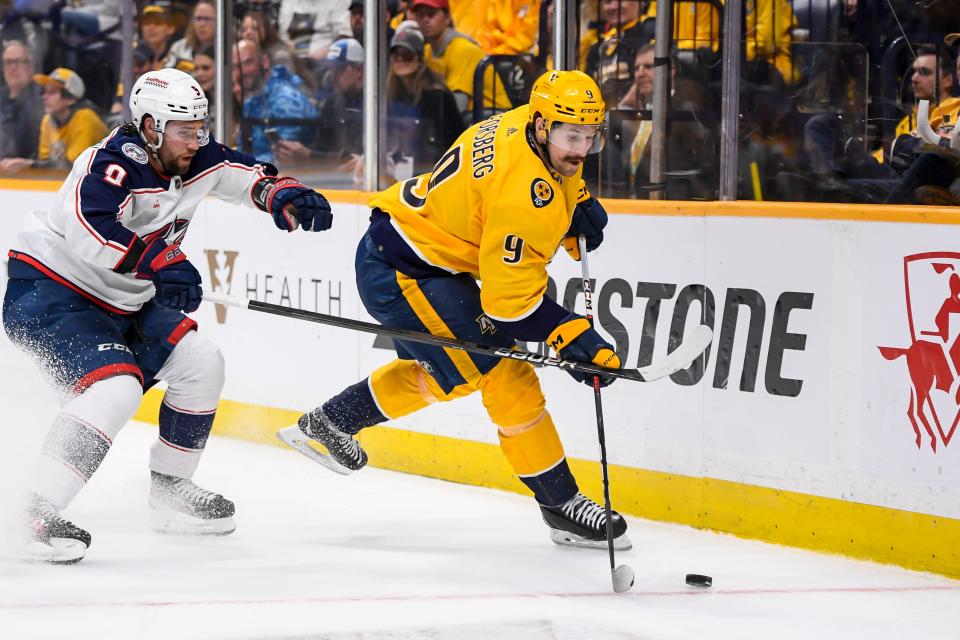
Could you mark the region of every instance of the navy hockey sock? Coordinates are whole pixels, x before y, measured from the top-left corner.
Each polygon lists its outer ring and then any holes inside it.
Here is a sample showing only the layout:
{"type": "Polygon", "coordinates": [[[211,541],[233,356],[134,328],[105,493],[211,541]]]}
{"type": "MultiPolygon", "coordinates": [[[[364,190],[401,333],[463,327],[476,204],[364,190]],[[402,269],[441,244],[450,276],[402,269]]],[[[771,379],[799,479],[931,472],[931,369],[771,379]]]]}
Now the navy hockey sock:
{"type": "Polygon", "coordinates": [[[364,428],[388,421],[387,417],[383,415],[377,406],[369,387],[369,379],[367,378],[347,388],[323,404],[321,408],[323,412],[334,426],[343,433],[355,434],[364,428]]]}

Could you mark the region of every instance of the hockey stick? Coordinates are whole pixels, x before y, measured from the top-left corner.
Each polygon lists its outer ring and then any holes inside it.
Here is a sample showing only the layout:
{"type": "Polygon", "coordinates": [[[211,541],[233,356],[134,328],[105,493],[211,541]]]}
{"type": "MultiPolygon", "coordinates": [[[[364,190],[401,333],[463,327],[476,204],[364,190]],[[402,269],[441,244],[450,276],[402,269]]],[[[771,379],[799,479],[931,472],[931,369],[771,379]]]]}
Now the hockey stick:
{"type": "Polygon", "coordinates": [[[493,346],[455,338],[451,338],[405,329],[392,328],[373,323],[287,307],[214,292],[204,292],[203,300],[211,303],[243,308],[265,313],[304,320],[393,338],[465,351],[482,355],[526,361],[536,365],[555,367],[591,375],[620,378],[641,382],[652,381],[672,374],[689,366],[711,344],[713,332],[707,325],[700,325],[680,345],[661,360],[639,369],[608,369],[589,364],[564,360],[519,349],[493,346]]]}
{"type": "MultiPolygon", "coordinates": [[[[618,567],[615,563],[615,558],[611,500],[610,495],[601,394],[600,377],[594,374],[593,383],[598,437],[600,448],[600,459],[602,474],[607,544],[613,590],[617,593],[625,592],[633,586],[635,577],[632,568],[625,564],[618,567]]],[[[586,313],[586,316],[592,328],[594,323],[592,303],[592,291],[587,260],[587,250],[585,236],[581,234],[578,239],[586,313]]]]}

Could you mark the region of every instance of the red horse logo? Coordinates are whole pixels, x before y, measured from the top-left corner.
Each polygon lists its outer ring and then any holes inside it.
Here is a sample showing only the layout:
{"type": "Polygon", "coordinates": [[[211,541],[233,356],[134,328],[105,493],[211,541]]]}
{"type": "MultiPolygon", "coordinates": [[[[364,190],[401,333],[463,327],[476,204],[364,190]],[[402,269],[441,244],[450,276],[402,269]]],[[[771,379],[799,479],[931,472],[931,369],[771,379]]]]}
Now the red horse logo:
{"type": "Polygon", "coordinates": [[[944,446],[948,445],[960,420],[960,335],[951,331],[951,316],[960,312],[960,254],[949,252],[933,252],[904,257],[904,274],[907,310],[912,343],[907,348],[878,347],[882,356],[891,361],[905,355],[911,386],[907,414],[916,436],[916,444],[919,449],[922,442],[921,424],[929,439],[932,450],[936,453],[938,442],[937,433],[944,446]],[[932,317],[935,329],[921,329],[918,334],[927,338],[917,338],[915,326],[924,326],[932,317]],[[944,429],[940,414],[947,416],[954,414],[948,428],[944,429]],[[911,294],[911,280],[915,285],[911,294]]]}

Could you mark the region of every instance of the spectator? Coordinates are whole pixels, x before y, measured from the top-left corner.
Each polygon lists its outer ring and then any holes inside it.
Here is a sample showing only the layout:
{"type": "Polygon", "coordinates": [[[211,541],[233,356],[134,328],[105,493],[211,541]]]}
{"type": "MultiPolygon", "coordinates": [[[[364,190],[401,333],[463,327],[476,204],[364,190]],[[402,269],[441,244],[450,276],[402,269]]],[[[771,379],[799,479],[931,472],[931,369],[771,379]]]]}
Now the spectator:
{"type": "MultiPolygon", "coordinates": [[[[153,70],[152,51],[145,42],[142,42],[134,48],[132,58],[133,82],[135,83],[138,78],[148,71],[153,70]]],[[[110,111],[111,114],[122,114],[124,105],[129,100],[125,100],[125,90],[121,81],[117,86],[117,90],[110,111]]]]}
{"type": "MultiPolygon", "coordinates": [[[[706,100],[706,90],[688,78],[676,78],[677,62],[671,58],[671,79],[668,100],[669,112],[689,112],[694,120],[676,120],[669,123],[668,138],[665,142],[667,197],[671,199],[706,199],[713,196],[715,175],[711,169],[715,164],[715,138],[710,129],[702,122],[696,119],[696,115],[704,112],[706,100]]],[[[651,119],[640,120],[637,127],[625,132],[624,139],[629,141],[626,177],[632,197],[649,198],[651,150],[649,143],[652,127],[651,119]]],[[[633,65],[636,80],[618,106],[618,110],[652,111],[653,105],[654,77],[654,46],[646,43],[638,51],[633,65]]]]}
{"type": "Polygon", "coordinates": [[[792,30],[798,25],[792,9],[791,0],[746,0],[745,5],[746,21],[744,35],[747,61],[763,60],[771,64],[780,74],[787,85],[794,85],[800,78],[794,70],[791,52],[792,30]]]}
{"type": "Polygon", "coordinates": [[[13,173],[29,167],[45,167],[68,168],[80,153],[106,136],[108,132],[106,125],[88,102],[83,100],[85,89],[84,83],[76,73],[66,68],[56,68],[49,75],[35,74],[33,80],[44,87],[43,101],[45,112],[40,129],[38,158],[34,160],[27,158],[7,158],[0,162],[0,172],[13,173]]]}
{"type": "Polygon", "coordinates": [[[460,31],[476,40],[486,54],[520,54],[528,52],[536,41],[539,18],[539,0],[455,0],[451,7],[451,16],[460,31]]]}
{"type": "Polygon", "coordinates": [[[349,8],[349,0],[285,0],[280,8],[277,30],[289,36],[295,50],[301,55],[321,60],[325,59],[328,50],[335,40],[352,36],[349,8]]]}
{"type": "Polygon", "coordinates": [[[363,130],[363,99],[364,53],[362,45],[356,39],[340,39],[329,48],[326,63],[330,70],[333,91],[323,103],[316,131],[316,139],[312,149],[297,141],[280,140],[275,146],[275,154],[278,161],[284,162],[323,158],[330,158],[339,163],[350,162],[348,166],[341,168],[346,171],[354,169],[355,158],[363,153],[363,136],[357,134],[363,130]]]}
{"type": "MultiPolygon", "coordinates": [[[[720,42],[720,14],[722,3],[713,4],[706,2],[694,4],[690,3],[673,3],[672,39],[671,43],[673,47],[680,50],[703,49],[715,52],[719,50],[720,42]]],[[[657,5],[656,0],[651,0],[646,6],[642,16],[642,20],[655,20],[657,11],[657,5]]],[[[751,0],[746,0],[745,4],[753,9],[751,0]]]]}
{"type": "Polygon", "coordinates": [[[634,76],[633,62],[640,47],[652,41],[654,36],[654,20],[648,19],[644,20],[641,16],[641,0],[605,0],[603,6],[609,28],[590,49],[587,54],[586,73],[595,79],[602,92],[607,104],[618,104],[632,85],[634,76]]]}
{"type": "Polygon", "coordinates": [[[214,112],[212,101],[215,99],[215,83],[216,79],[215,56],[215,50],[212,46],[195,52],[193,57],[194,65],[193,75],[204,92],[208,100],[210,113],[214,112]]]}
{"type": "Polygon", "coordinates": [[[388,35],[392,38],[398,29],[400,24],[413,17],[408,16],[408,4],[407,0],[387,0],[388,35]]]}
{"type": "MultiPolygon", "coordinates": [[[[430,70],[443,79],[447,87],[453,94],[465,121],[472,121],[473,99],[473,83],[476,67],[486,55],[475,41],[454,29],[450,17],[448,0],[413,0],[410,9],[427,43],[425,50],[425,61],[430,70]]],[[[485,75],[484,90],[484,106],[506,111],[511,105],[503,84],[493,67],[489,67],[485,75]]]]}
{"type": "Polygon", "coordinates": [[[151,68],[155,70],[172,66],[177,59],[170,54],[171,39],[175,29],[170,13],[166,7],[158,5],[148,5],[143,10],[140,16],[140,42],[148,47],[151,53],[151,68]]]}
{"type": "MultiPolygon", "coordinates": [[[[744,0],[745,19],[743,39],[746,50],[746,61],[762,60],[774,66],[789,86],[801,79],[794,69],[791,53],[793,29],[798,27],[791,0],[744,0]]],[[[720,33],[720,13],[714,5],[705,2],[697,4],[675,4],[673,14],[673,44],[679,49],[707,49],[715,52],[719,49],[720,33]]],[[[650,20],[652,26],[657,12],[656,0],[652,0],[646,8],[641,20],[650,20]]],[[[809,6],[810,2],[804,2],[803,6],[809,6]]]]}
{"type": "Polygon", "coordinates": [[[364,31],[365,27],[364,12],[364,2],[361,0],[351,0],[349,7],[350,19],[350,24],[354,40],[355,39],[362,45],[364,41],[364,31]]]}
{"type": "Polygon", "coordinates": [[[121,0],[89,0],[71,3],[74,6],[64,6],[60,13],[61,25],[65,32],[74,32],[86,37],[106,35],[111,38],[119,38],[116,28],[119,22],[121,0]]]}
{"type": "Polygon", "coordinates": [[[216,33],[216,9],[213,0],[199,0],[193,10],[188,28],[185,37],[174,42],[170,48],[169,56],[179,60],[193,60],[195,53],[213,46],[216,33]]]}
{"type": "Polygon", "coordinates": [[[388,153],[395,163],[402,157],[413,157],[412,175],[428,172],[441,156],[454,142],[465,127],[453,95],[444,85],[442,79],[426,66],[424,58],[424,37],[416,29],[404,29],[397,32],[390,44],[390,64],[386,84],[386,95],[388,118],[392,125],[387,130],[393,134],[394,140],[388,140],[388,153]]]}
{"type": "Polygon", "coordinates": [[[204,93],[208,101],[208,125],[211,131],[215,131],[216,115],[215,103],[216,99],[216,73],[215,50],[212,46],[195,52],[193,58],[194,68],[192,74],[204,93]]]}
{"type": "Polygon", "coordinates": [[[11,40],[3,49],[2,55],[4,87],[0,93],[0,151],[0,158],[36,158],[41,119],[43,115],[43,89],[33,81],[34,69],[32,58],[28,49],[21,41],[11,40]]]}
{"type": "Polygon", "coordinates": [[[258,11],[252,11],[245,14],[241,23],[240,37],[255,41],[259,44],[261,50],[269,56],[272,66],[281,65],[291,69],[295,69],[296,54],[289,44],[281,40],[276,29],[266,14],[258,11]]]}
{"type": "MultiPolygon", "coordinates": [[[[554,0],[544,0],[540,8],[537,40],[533,52],[537,64],[538,74],[554,69],[552,52],[553,48],[554,0]]],[[[581,19],[581,34],[578,45],[578,61],[577,68],[582,71],[586,71],[586,60],[589,50],[597,41],[596,30],[588,28],[589,22],[582,14],[581,19]]]]}
{"type": "Polygon", "coordinates": [[[300,119],[307,120],[302,125],[286,124],[271,127],[268,139],[267,127],[260,123],[249,125],[245,122],[241,129],[240,148],[254,154],[260,162],[273,162],[274,158],[271,146],[271,139],[304,141],[311,140],[317,114],[316,108],[302,91],[303,81],[287,68],[279,65],[271,67],[269,57],[261,51],[257,42],[242,38],[232,51],[234,94],[242,108],[243,119],[300,119]]]}
{"type": "MultiPolygon", "coordinates": [[[[890,148],[891,153],[896,147],[897,154],[891,166],[890,158],[881,147],[869,155],[864,152],[862,141],[854,138],[853,133],[836,115],[816,115],[808,121],[804,130],[804,143],[813,173],[823,178],[896,180],[898,175],[897,163],[909,164],[915,149],[921,142],[916,129],[916,104],[896,127],[895,142],[890,148]]],[[[938,128],[946,115],[955,123],[960,103],[960,99],[951,97],[957,83],[953,59],[946,51],[940,56],[939,71],[940,93],[936,95],[938,69],[937,50],[931,46],[919,46],[912,67],[911,83],[916,101],[930,100],[929,120],[934,129],[938,128]]],[[[880,185],[872,200],[881,201],[885,198],[885,187],[880,185]]]]}

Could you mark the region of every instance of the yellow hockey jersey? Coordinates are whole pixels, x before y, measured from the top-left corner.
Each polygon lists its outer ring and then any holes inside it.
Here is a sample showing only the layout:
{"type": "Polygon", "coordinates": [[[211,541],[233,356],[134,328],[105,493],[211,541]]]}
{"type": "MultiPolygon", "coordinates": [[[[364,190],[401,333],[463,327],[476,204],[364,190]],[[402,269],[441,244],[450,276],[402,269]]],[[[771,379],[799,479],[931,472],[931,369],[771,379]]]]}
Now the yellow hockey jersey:
{"type": "Polygon", "coordinates": [[[481,303],[485,313],[513,337],[542,341],[568,312],[545,296],[547,284],[547,267],[568,230],[576,203],[590,197],[579,174],[568,178],[548,168],[527,124],[529,111],[526,105],[480,122],[466,130],[430,172],[398,183],[372,197],[369,203],[374,210],[370,233],[386,258],[399,270],[415,277],[433,274],[468,273],[481,282],[481,303]]]}

